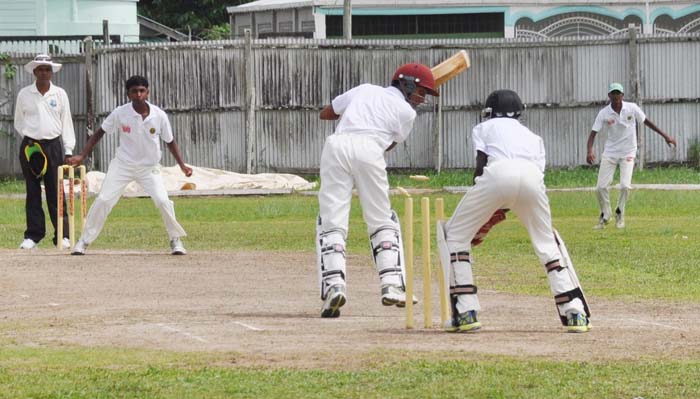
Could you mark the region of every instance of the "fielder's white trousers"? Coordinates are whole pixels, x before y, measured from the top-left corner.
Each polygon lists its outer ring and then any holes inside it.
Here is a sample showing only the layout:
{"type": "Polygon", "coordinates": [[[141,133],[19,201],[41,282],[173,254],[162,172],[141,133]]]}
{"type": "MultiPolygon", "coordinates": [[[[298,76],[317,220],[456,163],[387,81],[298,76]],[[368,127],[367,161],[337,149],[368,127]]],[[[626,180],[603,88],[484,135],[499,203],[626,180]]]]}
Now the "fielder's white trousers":
{"type": "Polygon", "coordinates": [[[136,181],[151,198],[159,210],[170,238],[186,236],[186,232],[177,221],[175,217],[174,204],[169,199],[160,171],[160,165],[146,166],[132,166],[126,164],[115,157],[111,162],[102,184],[101,190],[89,210],[85,226],[81,239],[88,244],[92,243],[99,235],[109,214],[120,198],[129,182],[136,181]]]}
{"type": "Polygon", "coordinates": [[[631,184],[634,166],[634,156],[614,158],[602,156],[601,159],[597,183],[597,196],[599,203],[600,210],[605,220],[610,220],[612,216],[611,204],[609,197],[609,186],[613,179],[616,168],[619,164],[620,170],[620,194],[617,207],[624,216],[625,211],[625,207],[631,188],[631,184]]]}
{"type": "MultiPolygon", "coordinates": [[[[490,218],[497,209],[510,209],[520,220],[528,231],[535,252],[543,266],[551,261],[563,258],[556,243],[552,227],[550,208],[542,174],[535,164],[522,160],[505,160],[489,163],[481,176],[476,179],[476,184],[468,190],[445,225],[446,239],[450,254],[465,251],[471,253],[471,241],[477,232],[490,218]]],[[[553,296],[577,288],[566,270],[547,272],[547,274],[553,296]]],[[[454,272],[456,285],[475,285],[472,270],[471,262],[461,262],[456,265],[454,272]]],[[[457,309],[460,313],[480,309],[477,294],[465,294],[458,297],[457,309]]],[[[573,312],[583,313],[583,303],[577,298],[571,302],[559,305],[562,314],[573,312]]]]}

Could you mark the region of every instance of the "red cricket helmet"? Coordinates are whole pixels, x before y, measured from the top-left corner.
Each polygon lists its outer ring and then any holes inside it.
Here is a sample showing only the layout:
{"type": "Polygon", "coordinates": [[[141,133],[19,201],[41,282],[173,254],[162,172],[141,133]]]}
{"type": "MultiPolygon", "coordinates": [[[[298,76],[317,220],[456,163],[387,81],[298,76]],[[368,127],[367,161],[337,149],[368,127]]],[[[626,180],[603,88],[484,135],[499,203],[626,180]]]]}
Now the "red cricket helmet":
{"type": "Polygon", "coordinates": [[[397,69],[393,76],[392,81],[406,80],[415,82],[416,85],[424,88],[429,95],[436,96],[440,96],[436,89],[434,77],[430,68],[420,63],[409,63],[404,65],[403,65],[397,69]]]}

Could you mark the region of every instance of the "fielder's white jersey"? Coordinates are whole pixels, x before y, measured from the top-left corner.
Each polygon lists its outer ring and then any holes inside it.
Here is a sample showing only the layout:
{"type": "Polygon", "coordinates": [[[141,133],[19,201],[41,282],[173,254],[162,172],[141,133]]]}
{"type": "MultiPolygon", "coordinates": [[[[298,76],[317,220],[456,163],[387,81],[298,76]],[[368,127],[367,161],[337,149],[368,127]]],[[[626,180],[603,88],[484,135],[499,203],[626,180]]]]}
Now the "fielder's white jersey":
{"type": "Polygon", "coordinates": [[[38,90],[35,83],[20,90],[15,108],[14,125],[20,135],[37,140],[49,140],[62,136],[65,154],[71,156],[76,142],[68,96],[63,89],[51,83],[48,91],[43,96],[38,90]]]}
{"type": "Polygon", "coordinates": [[[336,97],[332,102],[332,107],[335,113],[342,116],[335,130],[335,134],[370,134],[376,136],[385,150],[393,142],[399,143],[406,140],[410,133],[416,116],[416,112],[405,99],[401,91],[394,87],[384,87],[368,84],[362,84],[336,97]]]}
{"type": "Polygon", "coordinates": [[[641,108],[634,103],[623,101],[621,110],[619,115],[615,112],[610,104],[601,110],[598,114],[591,129],[596,132],[606,129],[608,137],[605,143],[603,155],[612,158],[621,158],[635,155],[637,150],[637,140],[636,125],[645,121],[646,117],[641,108]]]}
{"type": "Polygon", "coordinates": [[[160,139],[169,144],[174,139],[171,126],[166,113],[155,105],[148,103],[150,110],[148,117],[144,120],[141,115],[134,110],[130,102],[115,109],[103,122],[101,127],[107,134],[118,133],[120,137],[120,143],[115,156],[128,165],[139,166],[151,166],[159,163],[162,155],[160,144],[160,139]]]}
{"type": "Polygon", "coordinates": [[[545,150],[542,138],[531,131],[516,119],[500,117],[490,119],[481,123],[474,127],[472,138],[475,150],[487,154],[489,163],[501,160],[524,160],[533,162],[543,173],[545,169],[545,150]]]}

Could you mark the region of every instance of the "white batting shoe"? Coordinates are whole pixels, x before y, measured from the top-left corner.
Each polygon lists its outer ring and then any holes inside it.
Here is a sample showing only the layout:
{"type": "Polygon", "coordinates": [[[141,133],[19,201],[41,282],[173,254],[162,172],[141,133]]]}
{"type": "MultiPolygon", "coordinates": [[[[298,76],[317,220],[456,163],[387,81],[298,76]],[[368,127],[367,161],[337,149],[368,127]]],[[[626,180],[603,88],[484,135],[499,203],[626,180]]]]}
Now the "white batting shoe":
{"type": "Polygon", "coordinates": [[[340,308],[346,303],[345,288],[343,285],[337,284],[329,288],[321,310],[321,318],[336,318],[340,316],[340,308]]]}
{"type": "Polygon", "coordinates": [[[32,240],[28,238],[25,238],[19,247],[19,249],[32,249],[36,248],[37,244],[37,243],[32,240]]]}
{"type": "MultiPolygon", "coordinates": [[[[405,307],[406,303],[406,294],[404,288],[400,286],[391,284],[386,284],[381,286],[381,301],[384,306],[390,306],[405,307]]],[[[413,300],[413,304],[417,304],[417,300],[414,295],[413,300]]]]}
{"type": "Polygon", "coordinates": [[[179,237],[178,237],[171,239],[170,244],[171,250],[171,254],[174,255],[186,255],[187,253],[186,249],[185,249],[184,245],[179,237]]]}

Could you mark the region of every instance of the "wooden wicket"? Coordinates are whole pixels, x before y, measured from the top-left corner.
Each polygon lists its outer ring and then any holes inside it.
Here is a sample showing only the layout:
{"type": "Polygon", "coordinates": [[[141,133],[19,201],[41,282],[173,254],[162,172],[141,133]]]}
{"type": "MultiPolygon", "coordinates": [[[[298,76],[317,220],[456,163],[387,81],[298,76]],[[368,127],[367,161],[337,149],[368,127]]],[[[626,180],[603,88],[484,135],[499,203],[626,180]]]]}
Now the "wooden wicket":
{"type": "MultiPolygon", "coordinates": [[[[62,165],[58,167],[57,180],[57,246],[58,250],[63,250],[63,233],[64,231],[63,218],[65,210],[63,205],[65,193],[64,181],[67,170],[69,182],[68,213],[69,235],[70,245],[72,249],[75,245],[75,168],[70,165],[62,165]]],[[[81,233],[84,228],[86,220],[87,210],[87,190],[86,169],[84,165],[79,165],[78,169],[80,177],[79,179],[81,187],[80,193],[81,207],[81,233]]]]}

